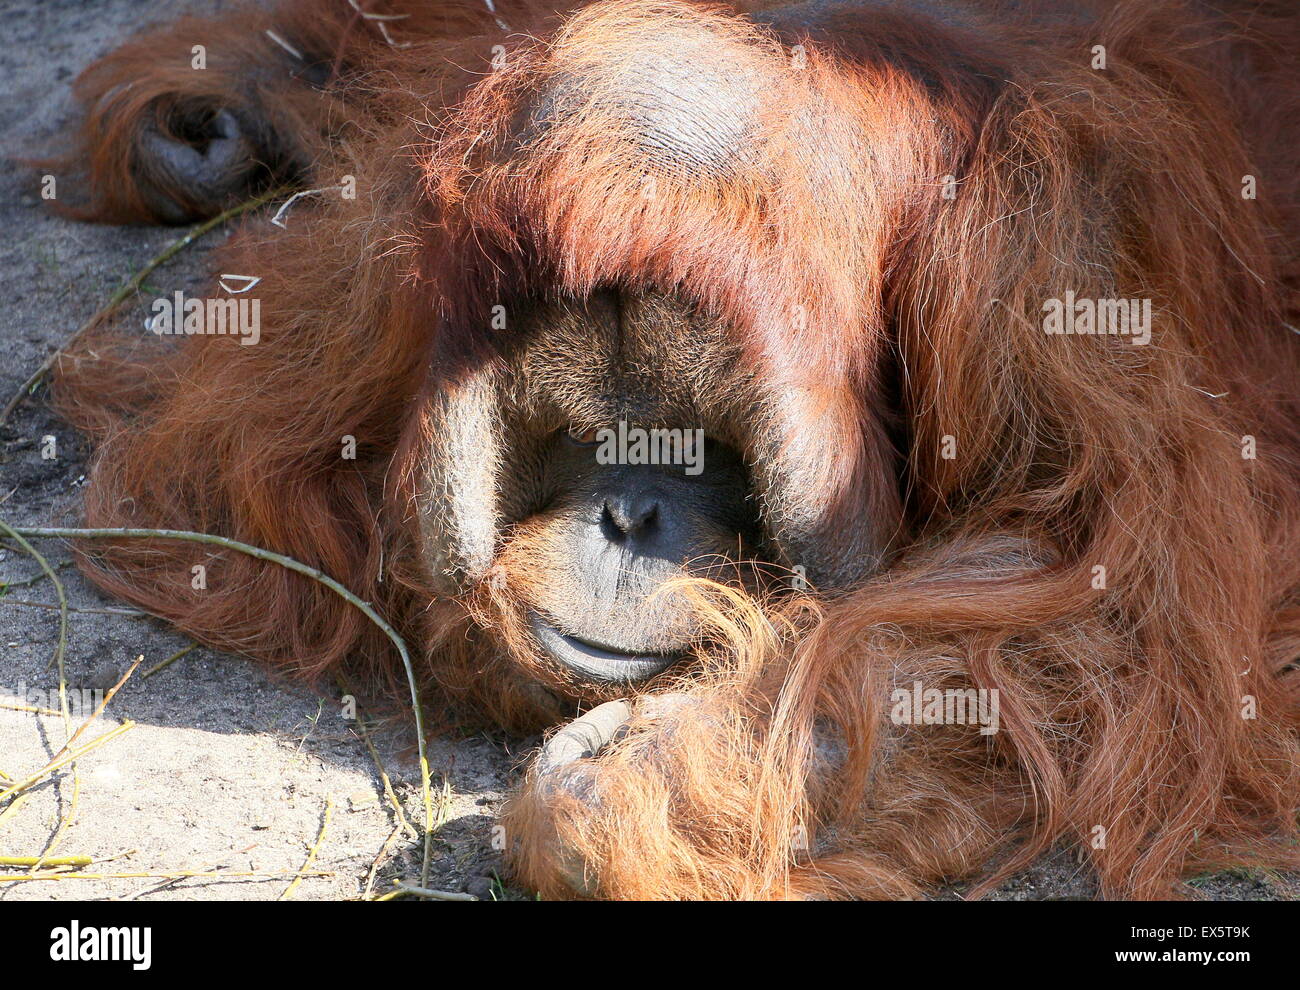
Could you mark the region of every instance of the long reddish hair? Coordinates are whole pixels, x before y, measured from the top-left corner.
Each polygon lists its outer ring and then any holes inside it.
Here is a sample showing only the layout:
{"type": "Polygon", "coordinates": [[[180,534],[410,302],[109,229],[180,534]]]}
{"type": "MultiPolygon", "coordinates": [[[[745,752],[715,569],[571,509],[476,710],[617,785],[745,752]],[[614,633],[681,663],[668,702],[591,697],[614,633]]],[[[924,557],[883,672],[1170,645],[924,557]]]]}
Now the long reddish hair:
{"type": "MultiPolygon", "coordinates": [[[[1294,864],[1300,771],[1294,662],[1300,653],[1300,352],[1295,339],[1296,250],[1279,232],[1300,227],[1294,157],[1297,19],[1254,3],[1250,22],[1203,22],[1178,3],[1112,5],[1085,27],[1014,20],[995,33],[880,11],[836,34],[778,35],[724,9],[661,0],[588,6],[551,31],[550,11],[503,6],[499,15],[537,36],[512,41],[504,69],[478,77],[496,30],[489,17],[399,52],[377,45],[366,97],[352,100],[355,128],[316,169],[316,176],[356,175],[367,196],[299,203],[285,231],[250,223],[222,267],[262,274],[262,343],[196,337],[161,359],[155,345],[97,344],[62,365],[59,404],[100,442],[85,509],[90,526],[156,526],[220,532],[288,554],[341,578],[424,647],[426,676],[452,699],[516,728],[552,720],[511,652],[527,651],[514,602],[526,594],[527,570],[499,560],[508,581],[458,600],[437,597],[421,575],[412,508],[432,436],[427,401],[492,352],[485,313],[494,300],[540,291],[584,294],[605,283],[672,291],[725,320],[763,381],[807,397],[764,451],[812,446],[807,497],[827,507],[828,533],[853,513],[900,514],[878,574],[843,593],[762,601],[711,584],[692,587],[714,644],[671,687],[691,700],[579,769],[600,789],[597,808],[531,780],[508,817],[523,877],[547,894],[569,889],[553,837],[590,863],[610,896],[910,896],[925,882],[989,871],[999,877],[1062,840],[1085,846],[1107,895],[1160,896],[1186,871],[1242,861],[1294,864]],[[724,175],[656,174],[656,195],[644,196],[642,154],[596,86],[569,118],[534,140],[518,140],[534,95],[560,73],[595,77],[677,32],[701,32],[764,87],[747,155],[724,175]],[[889,720],[890,690],[915,683],[999,690],[1003,731],[989,738],[962,726],[903,728],[889,720]],[[1071,290],[1079,297],[1153,299],[1154,339],[1049,336],[1041,330],[1042,303],[1071,290]],[[1256,174],[1269,194],[1243,199],[1241,177],[1256,174]],[[1089,67],[1090,45],[1104,45],[1109,71],[1089,67]],[[342,437],[358,439],[357,460],[339,460],[342,437]]],[[[117,545],[87,564],[96,582],[209,642],[311,677],[346,664],[384,681],[397,669],[381,635],[322,587],[272,566],[207,547],[117,545]],[[208,591],[189,587],[192,564],[208,565],[208,591]]]]}

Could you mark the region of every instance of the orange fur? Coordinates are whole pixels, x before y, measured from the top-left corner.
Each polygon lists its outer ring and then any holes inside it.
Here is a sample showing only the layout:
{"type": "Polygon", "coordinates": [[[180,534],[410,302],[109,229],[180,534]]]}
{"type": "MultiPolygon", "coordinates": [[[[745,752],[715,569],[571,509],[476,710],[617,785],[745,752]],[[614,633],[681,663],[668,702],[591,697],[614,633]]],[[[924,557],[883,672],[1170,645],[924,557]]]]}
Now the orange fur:
{"type": "MultiPolygon", "coordinates": [[[[1213,23],[1178,3],[1102,3],[1083,25],[976,4],[950,24],[895,6],[780,36],[725,8],[662,0],[598,3],[568,14],[541,3],[497,3],[508,38],[478,2],[384,4],[406,49],[389,48],[337,0],[313,0],[265,15],[282,31],[306,33],[337,68],[326,99],[258,90],[317,186],[354,173],[366,196],[299,203],[285,232],[256,226],[242,236],[224,270],[264,273],[262,343],[196,337],[162,359],[154,346],[99,342],[62,367],[59,403],[101,442],[87,499],[87,522],[217,531],[289,554],[343,579],[425,649],[424,673],[454,705],[519,729],[554,723],[566,706],[608,697],[546,673],[522,628],[530,578],[528,528],[505,535],[496,564],[506,580],[456,600],[437,598],[421,570],[415,521],[424,453],[435,444],[427,404],[495,353],[482,331],[492,300],[539,292],[584,294],[605,284],[671,291],[724,320],[786,417],[754,452],[766,461],[811,448],[804,494],[822,512],[825,552],[882,554],[887,566],[848,593],[782,599],[692,583],[705,630],[695,662],[649,687],[683,693],[687,703],[665,713],[646,698],[629,734],[609,752],[563,771],[566,787],[532,774],[505,816],[520,876],[548,896],[571,894],[575,860],[603,897],[912,896],[940,879],[979,876],[988,884],[1060,841],[1084,846],[1108,896],[1163,897],[1188,870],[1252,861],[1295,866],[1300,776],[1295,673],[1300,627],[1300,436],[1295,247],[1281,233],[1297,228],[1295,16],[1262,2],[1213,23]],[[762,82],[763,97],[744,158],[717,176],[649,164],[608,91],[622,64],[674,55],[664,38],[705,37],[713,53],[762,82]],[[1152,297],[1157,332],[1146,349],[1115,337],[1050,337],[1039,329],[1041,302],[1069,290],[1093,298],[1152,297]],[[899,727],[889,720],[889,691],[916,682],[1000,690],[1003,731],[989,738],[965,726],[899,727]],[[562,71],[585,81],[573,114],[521,147],[518,115],[562,71]],[[886,521],[887,547],[836,547],[844,521],[861,512],[886,521]],[[886,429],[891,388],[905,426],[901,470],[886,429]],[[343,434],[361,439],[358,461],[338,461],[343,434]],[[1109,71],[1088,67],[1090,45],[1106,45],[1109,71]],[[1253,172],[1265,193],[1244,201],[1239,179],[1253,172]],[[487,73],[492,45],[508,47],[504,69],[487,73]],[[1257,437],[1258,459],[1241,458],[1241,436],[1257,437]],[[799,41],[807,62],[794,69],[787,46],[799,41]],[[1256,699],[1258,718],[1241,718],[1244,695],[1256,699]]],[[[383,682],[397,670],[381,634],[315,584],[243,556],[162,544],[116,546],[86,565],[96,582],[210,642],[312,677],[346,663],[383,682]],[[211,592],[194,595],[187,574],[207,562],[211,592]]],[[[83,78],[93,208],[109,219],[149,216],[131,138],[160,95],[190,94],[190,76],[156,66],[157,38],[111,55],[83,78]]],[[[233,24],[203,29],[252,56],[258,41],[233,24]]]]}

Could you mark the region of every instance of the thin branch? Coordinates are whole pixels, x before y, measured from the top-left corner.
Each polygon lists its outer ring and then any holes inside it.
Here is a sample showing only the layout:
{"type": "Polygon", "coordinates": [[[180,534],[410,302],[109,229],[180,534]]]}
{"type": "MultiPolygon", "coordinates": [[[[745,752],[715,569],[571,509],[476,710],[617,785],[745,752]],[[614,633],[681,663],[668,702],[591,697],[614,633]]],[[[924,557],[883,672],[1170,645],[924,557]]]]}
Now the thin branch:
{"type": "MultiPolygon", "coordinates": [[[[112,615],[135,618],[144,618],[149,614],[138,609],[118,608],[87,608],[68,606],[66,612],[73,614],[89,614],[112,615]]],[[[62,609],[60,604],[18,599],[12,599],[0,596],[0,605],[4,605],[52,610],[62,609]]]]}
{"type": "Polygon", "coordinates": [[[121,688],[143,661],[143,655],[139,655],[136,659],[122,676],[108,691],[93,712],[82,724],[65,743],[60,753],[56,757],[69,749],[93,722],[99,717],[121,688]]]}
{"type": "MultiPolygon", "coordinates": [[[[0,581],[0,596],[2,596],[12,589],[31,585],[46,579],[47,575],[42,572],[23,579],[11,581],[0,581]]],[[[53,565],[55,570],[60,570],[69,565],[70,561],[61,561],[53,565]]]]}
{"type": "Polygon", "coordinates": [[[368,901],[372,899],[373,887],[381,864],[397,837],[402,831],[402,826],[399,822],[394,827],[373,860],[368,872],[361,900],[368,901]]]}
{"type": "Polygon", "coordinates": [[[0,413],[0,425],[4,424],[14,410],[39,384],[42,379],[55,365],[67,350],[114,313],[127,298],[138,290],[153,271],[189,246],[196,240],[223,223],[258,207],[287,191],[281,187],[247,200],[197,225],[152,259],[110,297],[109,301],[60,347],[53,351],[19,388],[0,413]]]}
{"type": "MultiPolygon", "coordinates": [[[[68,607],[65,590],[53,567],[27,540],[1,519],[0,530],[19,543],[23,550],[33,558],[53,584],[58,598],[59,620],[59,633],[52,665],[57,665],[59,701],[59,713],[63,725],[65,741],[62,748],[51,761],[51,767],[61,754],[67,752],[80,732],[73,733],[68,702],[65,663],[67,637],[68,607]]],[[[58,826],[42,854],[50,854],[57,848],[76,814],[80,795],[80,779],[75,760],[72,764],[73,787],[66,813],[62,815],[58,826]]],[[[5,796],[11,796],[23,788],[15,786],[5,792],[5,796]]]]}
{"type": "Polygon", "coordinates": [[[142,680],[147,679],[163,670],[196,648],[198,644],[191,641],[189,645],[174,653],[169,657],[158,664],[151,668],[142,675],[142,680]]]}
{"type": "MultiPolygon", "coordinates": [[[[384,793],[393,810],[399,825],[412,839],[418,838],[418,834],[407,819],[402,806],[393,789],[389,775],[365,725],[364,719],[359,714],[356,723],[357,729],[372,758],[380,778],[384,793]]],[[[344,693],[355,698],[356,693],[341,674],[336,677],[336,682],[344,693]]]]}
{"type": "Polygon", "coordinates": [[[45,767],[21,781],[0,792],[0,801],[13,797],[29,789],[49,774],[59,769],[134,727],[135,722],[129,720],[124,722],[81,747],[69,751],[61,757],[51,760],[45,767]]]}
{"type": "Polygon", "coordinates": [[[317,569],[284,555],[229,538],[190,531],[134,528],[101,528],[89,529],[58,527],[28,527],[12,528],[0,521],[1,526],[15,537],[114,539],[125,538],[170,539],[221,546],[279,565],[313,579],[327,587],[359,610],[381,630],[399,652],[407,677],[417,735],[417,748],[421,774],[421,784],[425,815],[425,840],[422,876],[427,876],[430,862],[433,825],[432,799],[423,714],[413,664],[404,640],[372,607],[336,580],[317,569]]]}
{"type": "Polygon", "coordinates": [[[431,889],[427,887],[408,884],[402,881],[397,881],[397,888],[409,895],[427,899],[432,899],[448,901],[479,901],[478,897],[471,894],[431,889]]]}
{"type": "Polygon", "coordinates": [[[321,827],[315,842],[309,849],[307,857],[294,879],[281,895],[279,900],[288,900],[296,890],[303,877],[307,875],[316,858],[331,820],[333,808],[332,797],[327,797],[321,827]]]}
{"type": "Polygon", "coordinates": [[[59,671],[61,708],[66,706],[66,692],[64,676],[64,659],[66,644],[68,607],[65,592],[62,584],[54,570],[48,562],[19,532],[0,519],[0,530],[13,539],[34,559],[53,584],[57,595],[60,614],[59,634],[54,659],[59,671]]]}
{"type": "Polygon", "coordinates": [[[254,878],[262,880],[282,879],[290,876],[305,877],[332,877],[336,875],[334,871],[315,871],[299,873],[289,872],[232,872],[210,871],[177,871],[173,872],[85,873],[65,873],[53,872],[41,874],[13,875],[0,874],[0,884],[49,880],[90,880],[149,879],[176,880],[198,878],[233,879],[247,879],[254,878]]]}

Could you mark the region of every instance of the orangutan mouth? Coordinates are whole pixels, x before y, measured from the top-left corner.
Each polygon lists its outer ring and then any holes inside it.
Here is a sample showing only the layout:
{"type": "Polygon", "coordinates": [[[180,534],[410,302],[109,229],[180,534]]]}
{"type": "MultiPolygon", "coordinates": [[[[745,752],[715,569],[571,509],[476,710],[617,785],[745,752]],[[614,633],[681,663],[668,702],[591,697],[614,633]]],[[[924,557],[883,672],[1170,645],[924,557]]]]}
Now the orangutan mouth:
{"type": "Polygon", "coordinates": [[[534,612],[529,613],[529,626],[537,642],[547,654],[566,668],[588,680],[604,683],[632,683],[646,680],[665,670],[682,658],[682,654],[642,654],[625,652],[588,642],[563,632],[534,612]]]}

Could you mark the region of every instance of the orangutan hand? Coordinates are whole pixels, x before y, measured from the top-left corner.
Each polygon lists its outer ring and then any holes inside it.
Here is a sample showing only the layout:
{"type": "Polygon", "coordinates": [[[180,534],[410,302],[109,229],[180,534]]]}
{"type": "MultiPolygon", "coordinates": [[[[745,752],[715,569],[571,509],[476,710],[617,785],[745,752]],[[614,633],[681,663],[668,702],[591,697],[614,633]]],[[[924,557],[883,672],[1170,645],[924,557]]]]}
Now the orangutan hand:
{"type": "MultiPolygon", "coordinates": [[[[506,813],[507,831],[514,836],[516,865],[529,875],[532,884],[546,896],[601,897],[598,870],[565,836],[583,832],[583,822],[595,823],[602,813],[602,772],[600,756],[634,731],[643,747],[647,741],[644,734],[664,735],[642,750],[644,755],[662,752],[661,746],[670,741],[676,714],[695,702],[686,694],[675,693],[658,696],[648,696],[635,703],[624,700],[605,702],[559,729],[546,743],[535,760],[525,787],[512,799],[506,813]]],[[[647,775],[656,775],[662,770],[654,759],[645,768],[647,775]]]]}

